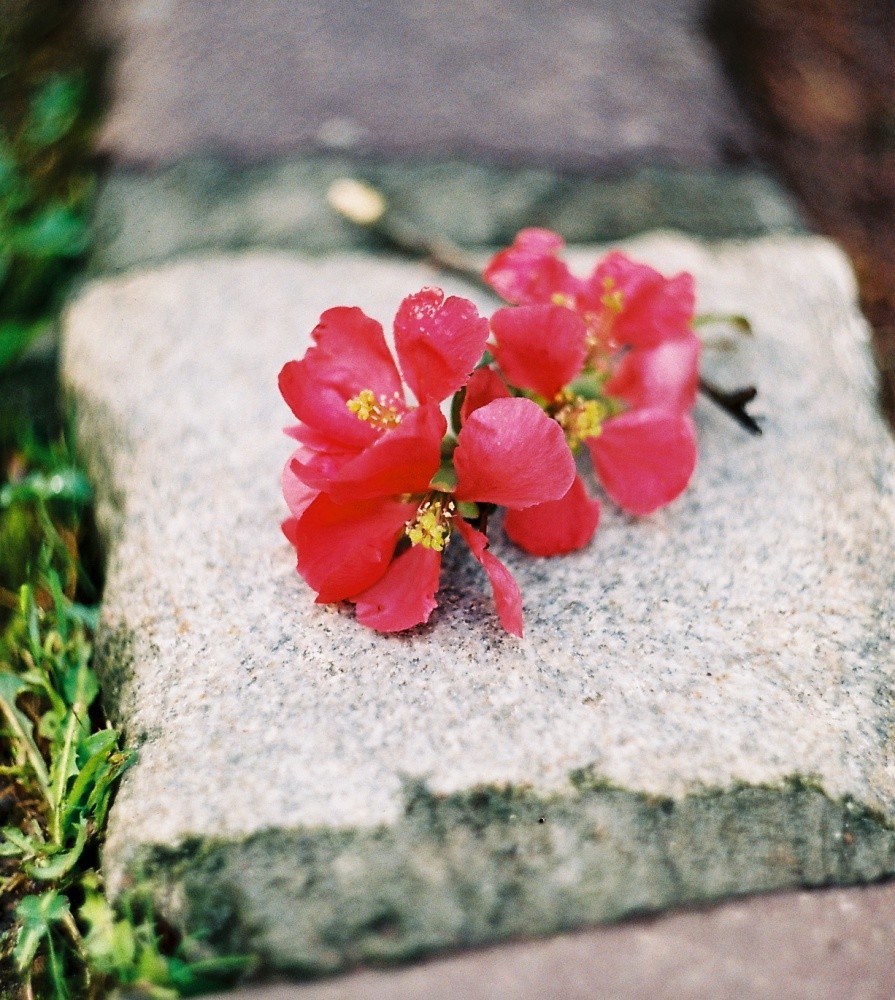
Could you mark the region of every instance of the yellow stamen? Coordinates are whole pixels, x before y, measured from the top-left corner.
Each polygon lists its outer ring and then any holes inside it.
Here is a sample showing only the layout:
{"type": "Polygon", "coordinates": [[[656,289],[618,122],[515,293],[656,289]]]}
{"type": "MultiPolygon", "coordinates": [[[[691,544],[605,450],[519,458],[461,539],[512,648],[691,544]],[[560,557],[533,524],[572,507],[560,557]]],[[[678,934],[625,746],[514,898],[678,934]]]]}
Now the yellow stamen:
{"type": "Polygon", "coordinates": [[[450,521],[455,514],[455,506],[452,500],[426,500],[418,509],[416,518],[405,525],[405,533],[413,545],[419,545],[439,552],[443,551],[449,539],[451,528],[450,521]]]}
{"type": "Polygon", "coordinates": [[[360,420],[371,424],[374,428],[383,430],[395,427],[401,422],[402,416],[396,404],[397,400],[393,399],[391,403],[383,394],[378,399],[370,389],[364,389],[355,397],[348,400],[346,404],[349,411],[360,420]]]}
{"type": "Polygon", "coordinates": [[[606,277],[603,281],[604,294],[601,298],[601,304],[612,312],[617,313],[621,312],[623,305],[623,295],[622,290],[616,288],[614,279],[610,277],[606,277]]]}
{"type": "Polygon", "coordinates": [[[610,414],[606,405],[598,400],[587,400],[575,395],[568,390],[564,390],[557,397],[556,402],[560,406],[554,413],[554,417],[563,429],[570,448],[575,451],[585,439],[600,436],[602,429],[601,424],[610,414]]]}
{"type": "Polygon", "coordinates": [[[558,306],[562,306],[571,309],[575,309],[575,299],[570,295],[556,291],[551,297],[551,303],[558,306]]]}

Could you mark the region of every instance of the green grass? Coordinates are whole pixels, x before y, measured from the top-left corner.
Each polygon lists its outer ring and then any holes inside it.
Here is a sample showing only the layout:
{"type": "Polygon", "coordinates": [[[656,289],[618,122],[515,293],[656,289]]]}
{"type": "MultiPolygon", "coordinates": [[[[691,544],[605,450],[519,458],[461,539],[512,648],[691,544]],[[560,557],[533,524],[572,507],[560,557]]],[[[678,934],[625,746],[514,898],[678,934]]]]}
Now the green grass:
{"type": "Polygon", "coordinates": [[[108,812],[118,781],[136,757],[103,716],[91,651],[101,589],[101,563],[92,524],[90,484],[80,467],[59,406],[54,339],[58,312],[89,250],[89,216],[96,175],[88,153],[98,108],[98,62],[85,43],[77,19],[78,5],[65,0],[32,0],[11,7],[0,22],[0,999],[97,1000],[127,987],[128,995],[173,999],[219,987],[244,970],[247,960],[207,958],[199,942],[180,938],[158,920],[138,887],[110,905],[97,864],[108,812]],[[43,349],[21,357],[41,333],[43,349]]]}
{"type": "Polygon", "coordinates": [[[90,489],[63,436],[55,444],[6,455],[18,477],[7,477],[0,491],[0,551],[18,553],[21,582],[15,596],[6,584],[0,592],[8,615],[0,640],[0,797],[8,823],[0,832],[0,886],[4,902],[0,922],[0,982],[20,981],[9,997],[100,998],[125,985],[134,993],[156,998],[188,996],[222,984],[246,967],[245,959],[204,959],[197,941],[181,940],[160,925],[138,887],[112,907],[105,897],[97,862],[110,802],[118,779],[135,760],[135,753],[123,746],[121,734],[104,721],[98,705],[99,682],[91,663],[91,636],[97,622],[96,587],[86,574],[80,554],[90,502],[90,489]]]}
{"type": "Polygon", "coordinates": [[[91,53],[79,29],[76,4],[59,0],[38,0],[32,3],[13,5],[0,25],[0,368],[12,362],[34,338],[51,327],[58,308],[89,247],[89,217],[95,180],[89,157],[92,135],[98,115],[99,62],[91,53]]]}

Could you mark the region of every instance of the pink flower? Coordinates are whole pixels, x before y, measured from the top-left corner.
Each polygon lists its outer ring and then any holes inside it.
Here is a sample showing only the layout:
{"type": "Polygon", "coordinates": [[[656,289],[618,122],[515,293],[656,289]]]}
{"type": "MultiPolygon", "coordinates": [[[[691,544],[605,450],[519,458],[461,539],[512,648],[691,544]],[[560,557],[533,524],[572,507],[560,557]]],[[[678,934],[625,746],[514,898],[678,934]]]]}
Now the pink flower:
{"type": "Polygon", "coordinates": [[[585,322],[590,339],[610,351],[622,347],[652,347],[671,338],[691,336],[695,303],[695,284],[692,275],[682,272],[669,280],[648,265],[635,262],[619,251],[612,251],[597,264],[588,278],[574,277],[558,255],[565,243],[559,235],[543,229],[525,229],[520,232],[512,246],[496,255],[488,264],[483,275],[485,281],[507,301],[516,305],[552,304],[563,305],[577,313],[585,322]]]}
{"type": "Polygon", "coordinates": [[[565,495],[574,477],[574,463],[558,425],[530,400],[501,398],[492,400],[469,414],[456,438],[452,466],[439,472],[423,490],[396,495],[388,492],[374,474],[369,482],[355,482],[349,490],[341,480],[339,500],[323,490],[310,497],[300,479],[300,460],[294,460],[284,478],[284,491],[293,516],[284,524],[284,531],[297,550],[299,573],[318,594],[318,604],[348,599],[355,604],[358,621],[383,632],[401,631],[427,621],[436,605],[435,597],[439,584],[441,554],[457,529],[489,577],[500,621],[507,631],[522,636],[521,594],[508,569],[489,551],[487,537],[464,519],[464,513],[478,513],[478,505],[499,504],[514,510],[553,500],[565,495]]]}
{"type": "Polygon", "coordinates": [[[353,601],[359,622],[381,631],[401,631],[428,620],[436,602],[442,552],[457,529],[490,579],[500,621],[509,632],[522,635],[521,595],[510,573],[488,549],[487,537],[469,522],[497,503],[516,510],[563,497],[574,478],[574,464],[559,427],[531,400],[513,398],[494,372],[470,373],[484,351],[489,326],[471,303],[430,288],[404,299],[395,318],[394,336],[400,371],[386,344],[381,326],[357,309],[339,308],[326,311],[313,334],[315,343],[302,360],[288,363],[279,376],[282,394],[301,423],[287,432],[299,442],[283,473],[283,492],[291,512],[282,529],[298,553],[298,572],[318,594],[318,602],[353,601]],[[464,386],[468,387],[462,425],[456,440],[446,435],[447,424],[438,404],[464,386]],[[405,382],[420,405],[408,404],[405,382]]]}
{"type": "MultiPolygon", "coordinates": [[[[485,270],[485,280],[518,307],[501,309],[492,316],[493,353],[503,375],[512,384],[528,392],[562,426],[571,449],[586,445],[603,488],[616,503],[631,514],[646,515],[671,502],[688,484],[696,462],[695,432],[690,415],[698,387],[699,342],[692,331],[694,300],[692,275],[682,274],[668,280],[653,269],[614,251],[599,262],[588,279],[575,278],[557,255],[563,244],[561,238],[545,230],[524,230],[511,248],[496,255],[485,270]]],[[[534,555],[551,555],[577,550],[590,540],[599,522],[599,504],[588,495],[584,482],[578,476],[567,494],[551,504],[508,512],[504,524],[509,538],[534,555]]]]}
{"type": "Polygon", "coordinates": [[[315,343],[301,360],[286,363],[279,376],[280,391],[300,423],[291,433],[302,445],[289,463],[299,462],[298,478],[310,487],[329,492],[336,501],[358,496],[358,489],[367,488],[367,496],[424,491],[441,462],[441,443],[447,428],[439,404],[463,385],[482,355],[488,335],[488,324],[470,301],[454,296],[446,298],[439,288],[426,288],[402,301],[394,321],[394,337],[400,371],[386,343],[382,326],[355,307],[338,307],[325,311],[312,334],[315,343]],[[406,402],[405,383],[420,404],[415,407],[406,402]]]}

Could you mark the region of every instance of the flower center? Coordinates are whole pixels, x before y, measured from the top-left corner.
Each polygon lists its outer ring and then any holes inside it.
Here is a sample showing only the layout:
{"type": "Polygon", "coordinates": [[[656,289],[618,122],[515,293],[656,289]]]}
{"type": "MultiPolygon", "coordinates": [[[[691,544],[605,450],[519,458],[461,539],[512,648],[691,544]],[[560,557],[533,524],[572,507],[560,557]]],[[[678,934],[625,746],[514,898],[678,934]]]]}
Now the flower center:
{"type": "Polygon", "coordinates": [[[439,552],[443,551],[449,539],[451,528],[450,520],[455,516],[456,507],[452,499],[442,498],[427,499],[419,507],[415,519],[406,522],[405,532],[412,545],[421,545],[439,552]]]}
{"type": "Polygon", "coordinates": [[[553,418],[559,423],[563,430],[570,448],[575,451],[585,439],[599,436],[601,432],[601,424],[610,414],[609,408],[602,401],[585,399],[565,389],[557,396],[556,403],[559,407],[553,411],[553,418]]]}
{"type": "Polygon", "coordinates": [[[603,308],[599,311],[588,310],[582,314],[587,331],[586,343],[588,354],[587,364],[599,370],[604,355],[613,353],[617,347],[613,337],[613,327],[616,318],[623,308],[623,291],[616,287],[614,279],[607,277],[603,281],[603,294],[599,302],[603,308]]]}
{"type": "Polygon", "coordinates": [[[377,398],[372,390],[364,389],[355,397],[347,401],[346,406],[358,419],[369,424],[378,430],[384,430],[396,427],[400,424],[402,417],[399,407],[400,403],[396,395],[391,401],[383,394],[377,398]]]}

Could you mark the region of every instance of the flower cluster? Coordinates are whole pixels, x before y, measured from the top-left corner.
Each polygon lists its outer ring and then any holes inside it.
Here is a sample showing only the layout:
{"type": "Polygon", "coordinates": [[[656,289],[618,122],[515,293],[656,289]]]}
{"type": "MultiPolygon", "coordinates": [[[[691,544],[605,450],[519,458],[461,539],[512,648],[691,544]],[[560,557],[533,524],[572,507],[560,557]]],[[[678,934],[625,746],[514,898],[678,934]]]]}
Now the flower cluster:
{"type": "Polygon", "coordinates": [[[576,467],[575,455],[584,445],[606,494],[627,512],[645,515],[672,501],[688,483],[697,458],[691,411],[697,390],[699,345],[692,329],[694,290],[690,274],[669,279],[615,251],[602,259],[587,279],[574,277],[559,256],[563,241],[549,231],[530,229],[490,262],[483,277],[510,305],[484,319],[470,301],[427,287],[403,300],[393,322],[394,357],[380,325],[357,308],[339,307],[325,311],[312,335],[314,344],[301,360],[287,362],[280,375],[280,391],[299,423],[286,431],[297,444],[283,472],[283,492],[291,514],[282,529],[297,551],[298,571],[323,603],[350,600],[361,623],[383,632],[401,631],[427,621],[436,605],[442,553],[458,533],[489,578],[499,619],[507,632],[522,635],[521,594],[511,574],[489,549],[486,527],[491,510],[505,508],[504,528],[511,541],[539,557],[569,552],[588,544],[598,525],[600,508],[576,467]],[[442,408],[451,399],[452,429],[442,408]]]}

